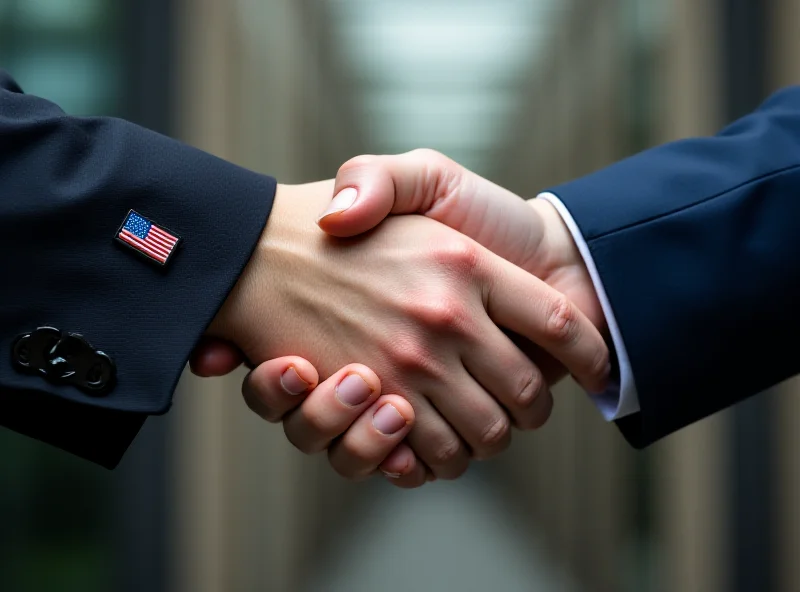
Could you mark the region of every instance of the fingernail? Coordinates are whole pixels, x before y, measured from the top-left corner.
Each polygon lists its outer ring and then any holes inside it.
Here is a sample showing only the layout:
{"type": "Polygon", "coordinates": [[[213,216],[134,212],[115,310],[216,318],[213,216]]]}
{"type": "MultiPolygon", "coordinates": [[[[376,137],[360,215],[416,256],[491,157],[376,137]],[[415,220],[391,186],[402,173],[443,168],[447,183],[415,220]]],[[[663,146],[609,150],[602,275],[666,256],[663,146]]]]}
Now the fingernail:
{"type": "Polygon", "coordinates": [[[373,424],[376,429],[385,435],[391,435],[396,433],[406,425],[406,421],[393,405],[387,403],[377,410],[373,417],[373,424]]]}
{"type": "Polygon", "coordinates": [[[350,374],[343,379],[336,388],[337,398],[346,405],[355,406],[362,404],[370,397],[372,390],[363,379],[357,374],[350,374]]]}
{"type": "Polygon", "coordinates": [[[342,190],[334,197],[326,210],[319,216],[318,221],[329,215],[345,211],[351,207],[355,202],[358,194],[357,189],[352,187],[349,187],[342,190]]]}
{"type": "Polygon", "coordinates": [[[301,378],[294,367],[290,366],[281,376],[280,380],[282,388],[290,395],[298,395],[304,393],[308,389],[309,384],[301,378]]]}
{"type": "Polygon", "coordinates": [[[401,473],[394,473],[382,470],[382,473],[387,477],[393,479],[397,479],[401,477],[401,473]]]}

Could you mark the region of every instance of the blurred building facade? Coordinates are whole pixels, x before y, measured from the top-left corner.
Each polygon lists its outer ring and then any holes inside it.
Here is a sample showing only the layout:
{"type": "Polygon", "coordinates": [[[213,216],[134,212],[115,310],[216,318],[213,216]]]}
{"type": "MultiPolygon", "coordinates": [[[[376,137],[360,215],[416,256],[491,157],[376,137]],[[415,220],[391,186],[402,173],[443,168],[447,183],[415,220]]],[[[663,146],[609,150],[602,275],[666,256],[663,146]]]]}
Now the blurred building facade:
{"type": "MultiPolygon", "coordinates": [[[[467,50],[456,43],[466,27],[472,40],[521,17],[501,20],[502,13],[528,15],[537,26],[535,39],[514,41],[512,55],[496,54],[499,61],[515,60],[516,68],[473,70],[483,52],[423,79],[414,51],[392,54],[406,69],[378,62],[380,38],[409,40],[396,4],[353,0],[241,0],[232,4],[209,0],[0,0],[0,62],[31,92],[51,98],[72,113],[121,115],[290,184],[330,177],[351,155],[436,147],[527,198],[547,186],[586,173],[659,142],[711,132],[754,107],[775,88],[800,81],[800,0],[608,0],[408,1],[403,6],[430,19],[415,26],[449,29],[451,44],[426,45],[421,59],[434,60],[437,50],[455,59],[467,50]],[[363,15],[395,10],[378,39],[358,36],[374,30],[363,15]],[[461,22],[470,9],[482,17],[476,23],[461,22]],[[358,66],[353,53],[371,57],[358,66]]],[[[377,515],[401,511],[398,498],[382,489],[344,483],[318,458],[304,458],[286,443],[280,428],[264,424],[247,410],[238,392],[243,374],[219,380],[183,379],[170,415],[150,421],[118,470],[110,474],[13,434],[0,433],[0,514],[7,528],[0,529],[0,590],[141,590],[174,592],[360,590],[331,568],[332,550],[384,545],[389,554],[415,533],[382,532],[377,515]]],[[[492,509],[491,529],[465,515],[437,517],[454,534],[441,542],[458,550],[466,537],[489,537],[487,548],[505,549],[499,538],[530,543],[531,564],[554,566],[577,591],[794,591],[800,579],[796,550],[800,547],[800,443],[796,386],[789,383],[670,437],[642,452],[633,451],[574,385],[559,386],[553,419],[538,433],[519,435],[508,454],[476,469],[480,478],[406,493],[422,506],[442,491],[455,497],[467,489],[487,492],[464,508],[492,509]]],[[[386,581],[385,590],[473,590],[451,573],[452,587],[434,586],[438,558],[433,554],[408,567],[408,581],[386,581]]],[[[531,590],[565,590],[560,583],[538,583],[531,590]]],[[[516,590],[509,568],[508,582],[497,581],[497,590],[516,590]]],[[[499,35],[511,43],[519,32],[514,26],[499,35]]]]}

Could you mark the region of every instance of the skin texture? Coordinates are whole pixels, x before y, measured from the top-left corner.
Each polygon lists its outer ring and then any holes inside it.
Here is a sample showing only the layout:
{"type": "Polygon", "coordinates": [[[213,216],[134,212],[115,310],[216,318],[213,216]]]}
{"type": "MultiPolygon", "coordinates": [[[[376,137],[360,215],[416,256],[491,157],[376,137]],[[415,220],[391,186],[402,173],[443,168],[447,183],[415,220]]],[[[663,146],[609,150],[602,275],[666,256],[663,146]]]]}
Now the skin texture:
{"type": "MultiPolygon", "coordinates": [[[[328,206],[317,224],[331,236],[350,237],[366,232],[392,214],[422,214],[464,234],[460,239],[414,223],[415,216],[401,216],[383,223],[372,235],[345,242],[326,242],[322,236],[291,242],[308,231],[306,217],[296,215],[298,203],[316,202],[324,183],[284,189],[291,197],[292,210],[276,211],[253,260],[269,267],[271,285],[249,284],[247,272],[225,306],[241,312],[240,292],[278,292],[291,308],[280,308],[278,329],[272,312],[269,334],[280,337],[268,346],[251,342],[244,347],[250,359],[300,343],[291,333],[300,318],[316,310],[317,318],[304,330],[318,333],[309,350],[293,349],[313,359],[337,360],[324,336],[335,334],[339,351],[343,346],[378,370],[385,383],[368,367],[355,365],[342,368],[319,386],[317,369],[304,358],[290,356],[267,361],[248,376],[243,391],[250,407],[270,421],[284,420],[286,435],[301,450],[312,453],[328,447],[331,464],[341,475],[357,480],[380,468],[399,487],[417,487],[435,475],[451,479],[464,471],[468,457],[487,458],[508,445],[508,417],[521,429],[534,429],[546,421],[553,404],[547,385],[565,376],[565,366],[531,341],[507,330],[511,340],[501,338],[488,324],[468,324],[487,306],[485,285],[480,286],[481,300],[469,296],[469,280],[487,280],[496,269],[475,242],[544,281],[557,291],[542,291],[540,284],[509,282],[500,285],[526,290],[528,298],[505,299],[503,315],[514,317],[511,306],[526,308],[534,318],[552,320],[537,333],[516,318],[514,328],[525,327],[526,335],[580,370],[576,378],[592,391],[604,387],[608,353],[598,334],[582,329],[567,336],[574,350],[566,356],[552,340],[575,320],[603,327],[604,318],[585,267],[572,238],[555,209],[544,200],[525,201],[437,153],[421,149],[401,156],[361,156],[344,164],[320,208],[328,206]],[[365,402],[345,410],[336,395],[336,382],[355,372],[375,389],[365,402]],[[433,352],[461,352],[456,344],[474,341],[476,326],[492,336],[493,352],[485,348],[463,366],[464,352],[450,358],[433,352]],[[388,400],[406,425],[391,435],[381,434],[372,419],[388,400]],[[340,248],[350,249],[361,268],[344,275],[322,261],[340,248]],[[303,375],[309,386],[303,394],[288,393],[281,377],[288,368],[303,375]],[[335,311],[321,305],[345,285],[354,301],[336,300],[335,311]],[[366,292],[352,289],[374,277],[378,269],[383,279],[366,292]],[[401,397],[380,395],[387,387],[403,394],[412,405],[403,406],[401,397]],[[355,319],[393,319],[367,328],[355,319]],[[364,357],[365,343],[377,343],[376,357],[364,357]],[[534,371],[519,358],[520,350],[537,363],[534,371]],[[416,409],[421,411],[422,426],[412,431],[416,409]],[[452,371],[460,366],[467,369],[466,377],[452,371]],[[499,406],[488,404],[486,395],[493,396],[499,406]],[[383,315],[389,309],[406,317],[383,315]],[[430,342],[429,330],[440,337],[430,342]],[[508,375],[525,377],[509,382],[508,375]],[[410,430],[408,441],[398,444],[410,430]]],[[[224,341],[205,341],[192,358],[193,371],[202,375],[221,375],[240,363],[242,354],[224,341]]],[[[222,335],[227,312],[225,307],[210,331],[222,335]]],[[[240,344],[259,335],[226,334],[240,344]]],[[[487,342],[482,334],[471,348],[487,342]]]]}

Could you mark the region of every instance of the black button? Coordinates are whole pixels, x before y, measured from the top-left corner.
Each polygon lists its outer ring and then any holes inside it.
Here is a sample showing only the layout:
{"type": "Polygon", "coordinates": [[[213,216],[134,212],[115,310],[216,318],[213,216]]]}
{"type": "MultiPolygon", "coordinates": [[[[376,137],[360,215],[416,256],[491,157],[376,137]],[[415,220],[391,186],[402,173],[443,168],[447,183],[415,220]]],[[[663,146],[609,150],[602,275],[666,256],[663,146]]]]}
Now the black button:
{"type": "Polygon", "coordinates": [[[106,396],[113,387],[116,376],[116,369],[113,361],[106,353],[94,349],[83,336],[73,333],[63,333],[54,327],[41,327],[32,332],[19,335],[12,344],[12,362],[16,369],[23,372],[39,375],[56,384],[68,384],[76,387],[93,396],[106,396]]]}

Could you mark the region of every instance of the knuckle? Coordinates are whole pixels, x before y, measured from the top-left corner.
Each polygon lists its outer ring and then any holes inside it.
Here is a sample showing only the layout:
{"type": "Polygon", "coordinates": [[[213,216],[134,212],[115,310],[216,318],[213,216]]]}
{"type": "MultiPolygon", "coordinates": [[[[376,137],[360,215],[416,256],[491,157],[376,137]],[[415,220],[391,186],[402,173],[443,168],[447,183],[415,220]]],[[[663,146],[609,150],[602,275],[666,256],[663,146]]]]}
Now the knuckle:
{"type": "Polygon", "coordinates": [[[408,152],[408,155],[419,159],[423,161],[423,162],[427,162],[432,160],[446,158],[442,153],[433,149],[424,147],[414,149],[408,152]]]}
{"type": "Polygon", "coordinates": [[[453,463],[453,461],[457,460],[461,451],[461,442],[457,439],[453,438],[444,440],[437,445],[434,449],[432,459],[432,463],[436,465],[445,465],[453,463]]]}
{"type": "MultiPolygon", "coordinates": [[[[353,439],[345,438],[338,444],[342,455],[350,461],[348,465],[352,466],[363,467],[374,462],[373,453],[362,445],[358,445],[353,439]]],[[[361,471],[355,470],[351,470],[351,474],[355,476],[361,473],[361,471]]],[[[370,472],[375,466],[363,469],[363,471],[370,472]]]]}
{"type": "Polygon", "coordinates": [[[441,170],[448,168],[454,162],[441,152],[430,148],[416,148],[406,154],[420,166],[426,169],[441,170]]]}
{"type": "Polygon", "coordinates": [[[328,417],[320,410],[311,406],[305,406],[300,408],[300,414],[302,418],[302,423],[304,431],[314,439],[329,439],[336,435],[331,433],[331,428],[329,424],[328,417]]]}
{"type": "Polygon", "coordinates": [[[517,374],[517,376],[514,393],[514,399],[521,408],[527,408],[531,406],[540,394],[544,386],[544,382],[542,374],[537,370],[533,368],[527,368],[517,374]]]}
{"type": "Polygon", "coordinates": [[[488,455],[498,452],[503,449],[508,445],[510,432],[510,421],[508,417],[504,415],[493,420],[483,431],[480,440],[481,444],[484,449],[484,454],[488,455]]]}
{"type": "Polygon", "coordinates": [[[414,373],[419,372],[435,374],[433,358],[429,347],[420,340],[407,335],[403,336],[398,336],[388,345],[389,358],[396,369],[402,372],[414,373]]]}
{"type": "Polygon", "coordinates": [[[434,149],[424,147],[415,149],[407,153],[409,157],[413,159],[420,167],[440,171],[447,170],[455,166],[459,166],[453,160],[441,152],[434,149]]]}
{"type": "Polygon", "coordinates": [[[574,306],[568,298],[562,294],[558,294],[548,305],[546,328],[546,333],[548,338],[559,343],[568,344],[574,341],[577,335],[577,312],[574,306]]]}
{"type": "Polygon", "coordinates": [[[480,251],[476,243],[465,237],[455,236],[457,237],[450,237],[445,244],[443,244],[433,251],[433,256],[436,263],[449,269],[455,277],[469,276],[474,274],[480,262],[480,251]]]}
{"type": "Polygon", "coordinates": [[[447,207],[447,204],[454,207],[456,200],[449,199],[456,195],[463,186],[463,167],[442,153],[428,148],[419,148],[408,153],[418,170],[422,171],[423,182],[421,186],[424,190],[424,197],[422,201],[427,203],[428,209],[447,207]]]}
{"type": "Polygon", "coordinates": [[[412,305],[413,309],[412,316],[425,327],[440,331],[453,331],[458,332],[467,328],[470,324],[470,314],[465,303],[450,295],[442,296],[431,295],[423,301],[412,305]]]}
{"type": "Polygon", "coordinates": [[[370,166],[374,165],[377,160],[377,156],[365,154],[353,157],[342,165],[338,170],[337,176],[361,169],[370,167],[370,166]]]}
{"type": "Polygon", "coordinates": [[[606,346],[599,348],[591,365],[590,373],[593,378],[599,381],[605,378],[608,372],[610,361],[610,354],[608,349],[606,346]]]}

